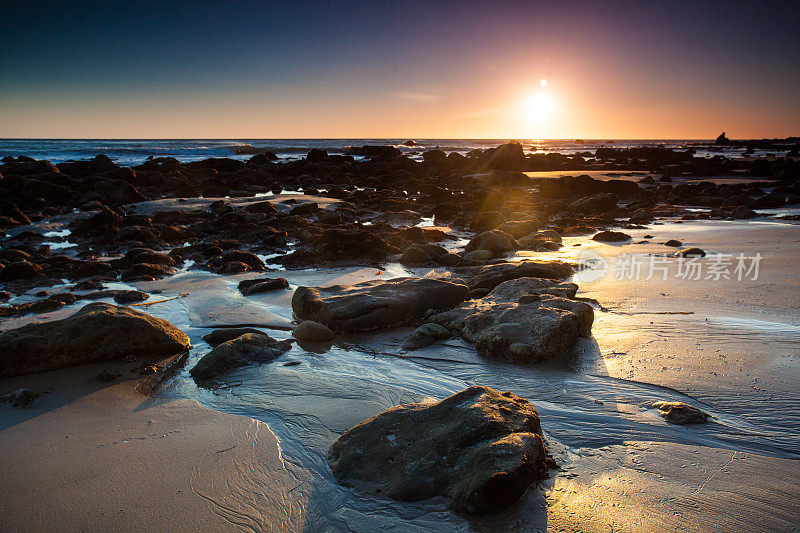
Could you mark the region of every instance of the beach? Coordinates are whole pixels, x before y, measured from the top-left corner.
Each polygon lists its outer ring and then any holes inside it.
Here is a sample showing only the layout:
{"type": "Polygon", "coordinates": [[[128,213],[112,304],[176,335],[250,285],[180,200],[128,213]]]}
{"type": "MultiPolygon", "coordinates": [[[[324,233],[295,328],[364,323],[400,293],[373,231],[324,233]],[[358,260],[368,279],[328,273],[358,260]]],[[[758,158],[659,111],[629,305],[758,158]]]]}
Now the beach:
{"type": "Polygon", "coordinates": [[[0,378],[0,396],[24,387],[42,395],[25,408],[0,403],[0,511],[3,530],[120,530],[371,531],[375,529],[473,531],[676,531],[795,530],[798,516],[800,457],[800,316],[796,301],[800,236],[796,182],[777,171],[790,157],[757,164],[735,154],[696,176],[709,159],[685,154],[684,148],[620,147],[607,158],[499,148],[472,155],[407,154],[390,145],[354,156],[314,153],[269,162],[265,158],[145,161],[130,170],[99,158],[82,166],[67,162],[43,178],[19,170],[42,162],[8,161],[1,174],[53,195],[46,206],[22,196],[17,204],[29,221],[5,228],[3,267],[19,262],[44,265],[34,276],[3,280],[8,295],[0,332],[65,319],[91,302],[117,304],[119,296],[144,298],[127,309],[168,322],[187,337],[188,357],[168,370],[159,358],[153,375],[132,372],[146,357],[107,360],[0,378]],[[395,406],[418,402],[428,406],[476,385],[528,399],[541,419],[541,437],[557,467],[529,483],[514,504],[482,514],[452,510],[448,494],[401,501],[342,482],[332,469],[329,450],[348,430],[395,406]],[[190,373],[215,347],[202,337],[213,331],[253,327],[273,338],[269,359],[251,360],[204,381],[190,373]],[[481,313],[489,323],[500,309],[529,310],[521,327],[500,321],[490,335],[456,313],[481,313]],[[704,423],[670,423],[656,402],[676,402],[702,412],[704,423]],[[297,325],[310,317],[331,327],[332,341],[310,342],[297,337],[297,325]],[[407,341],[422,324],[444,326],[448,335],[411,351],[407,341]],[[119,180],[137,188],[92,197],[89,180],[119,180]],[[388,311],[374,312],[373,293],[407,277],[407,289],[380,294],[388,311]],[[363,308],[318,312],[347,297],[363,308]],[[252,291],[246,281],[286,279],[286,283],[252,291]],[[554,334],[549,330],[548,305],[561,309],[554,334]],[[62,293],[78,295],[38,307],[28,306],[62,293]],[[312,287],[308,311],[295,296],[312,287]],[[120,374],[108,383],[97,378],[103,370],[120,374]],[[590,317],[587,336],[574,317],[590,317]],[[31,181],[71,188],[73,195],[31,181]],[[550,336],[542,344],[529,330],[550,336]],[[450,304],[444,291],[460,291],[450,304]]]}

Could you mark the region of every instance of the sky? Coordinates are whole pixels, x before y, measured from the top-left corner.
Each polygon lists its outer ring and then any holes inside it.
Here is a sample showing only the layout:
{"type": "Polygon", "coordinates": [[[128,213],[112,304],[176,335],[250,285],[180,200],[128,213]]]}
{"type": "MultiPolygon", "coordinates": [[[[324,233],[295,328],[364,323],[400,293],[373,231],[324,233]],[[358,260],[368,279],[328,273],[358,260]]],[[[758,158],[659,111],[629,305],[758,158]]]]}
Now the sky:
{"type": "Polygon", "coordinates": [[[724,131],[732,138],[800,136],[800,2],[675,1],[493,2],[380,1],[358,2],[226,2],[200,0],[193,2],[17,2],[4,6],[0,36],[0,137],[57,138],[421,138],[708,139],[724,131]]]}

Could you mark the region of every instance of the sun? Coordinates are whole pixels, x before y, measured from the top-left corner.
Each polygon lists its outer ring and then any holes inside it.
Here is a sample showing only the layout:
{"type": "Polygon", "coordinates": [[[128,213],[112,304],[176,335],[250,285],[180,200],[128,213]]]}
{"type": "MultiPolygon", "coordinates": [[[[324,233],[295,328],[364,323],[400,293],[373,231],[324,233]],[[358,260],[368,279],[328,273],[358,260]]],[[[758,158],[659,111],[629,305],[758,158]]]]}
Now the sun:
{"type": "Polygon", "coordinates": [[[551,117],[555,111],[556,107],[556,103],[549,93],[545,91],[540,91],[529,97],[527,99],[524,103],[524,109],[527,115],[532,119],[537,119],[539,120],[551,117]]]}

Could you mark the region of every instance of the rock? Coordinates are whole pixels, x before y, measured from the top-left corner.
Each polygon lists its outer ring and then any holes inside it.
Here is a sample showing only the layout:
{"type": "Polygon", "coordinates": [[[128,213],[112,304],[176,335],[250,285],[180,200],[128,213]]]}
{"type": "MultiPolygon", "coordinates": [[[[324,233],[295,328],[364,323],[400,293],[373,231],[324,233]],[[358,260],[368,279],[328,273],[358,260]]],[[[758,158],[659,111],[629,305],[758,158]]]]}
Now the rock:
{"type": "Polygon", "coordinates": [[[315,213],[319,210],[319,206],[316,202],[308,201],[309,202],[304,202],[297,205],[290,210],[289,214],[295,216],[302,216],[315,213]]]}
{"type": "Polygon", "coordinates": [[[243,295],[248,296],[254,294],[289,288],[289,282],[284,278],[258,278],[250,280],[244,280],[239,283],[237,288],[243,295]]]}
{"type": "Polygon", "coordinates": [[[443,255],[438,258],[437,263],[442,266],[454,266],[459,264],[464,260],[461,256],[456,253],[449,252],[449,253],[443,255]]]}
{"type": "Polygon", "coordinates": [[[688,248],[674,253],[673,256],[676,257],[706,257],[706,252],[701,249],[696,247],[691,247],[693,248],[688,248]]]}
{"type": "Polygon", "coordinates": [[[594,314],[591,306],[583,302],[570,299],[578,288],[573,284],[558,284],[552,281],[534,278],[520,278],[499,284],[488,295],[481,299],[464,302],[451,310],[429,316],[428,320],[439,324],[450,330],[460,332],[463,338],[475,344],[479,352],[488,356],[512,362],[533,363],[572,356],[572,350],[577,340],[590,335],[594,314]]]}
{"type": "Polygon", "coordinates": [[[292,300],[293,311],[298,318],[317,321],[336,331],[358,331],[378,329],[406,323],[422,315],[429,309],[447,309],[454,306],[468,297],[469,289],[463,284],[438,279],[424,278],[399,278],[387,281],[370,281],[348,286],[336,286],[316,288],[300,287],[295,291],[292,300]]]}
{"type": "Polygon", "coordinates": [[[470,252],[476,250],[487,250],[496,255],[512,251],[519,249],[519,243],[510,235],[500,230],[495,229],[480,234],[473,238],[466,246],[465,251],[470,252]]]}
{"type": "Polygon", "coordinates": [[[138,263],[128,268],[122,273],[120,278],[122,282],[154,279],[169,276],[175,274],[176,270],[171,266],[160,264],[138,263]]]}
{"type": "Polygon", "coordinates": [[[738,206],[731,211],[731,217],[738,219],[749,219],[754,218],[759,215],[749,207],[745,206],[738,206]]]}
{"type": "Polygon", "coordinates": [[[256,334],[246,333],[215,347],[198,361],[197,365],[190,370],[190,374],[197,380],[207,380],[215,378],[233,369],[255,363],[263,363],[272,361],[291,348],[291,341],[278,341],[263,333],[256,334]]]}
{"type": "Polygon", "coordinates": [[[203,336],[202,339],[213,347],[248,333],[253,334],[266,334],[263,332],[253,328],[222,328],[213,331],[203,336]]]}
{"type": "Polygon", "coordinates": [[[5,403],[9,403],[14,407],[27,407],[33,403],[38,398],[46,393],[37,393],[28,388],[21,388],[0,397],[0,402],[5,403]]]}
{"type": "Polygon", "coordinates": [[[439,258],[448,253],[446,249],[438,245],[426,244],[416,244],[411,246],[404,252],[399,261],[402,265],[410,266],[437,262],[439,258]]]}
{"type": "Polygon", "coordinates": [[[536,250],[541,244],[546,242],[555,243],[560,245],[562,242],[562,236],[553,230],[543,230],[529,234],[518,241],[520,249],[529,250],[536,250]]]}
{"type": "Polygon", "coordinates": [[[674,239],[670,239],[664,243],[665,246],[674,247],[678,247],[682,246],[682,242],[674,239]]]}
{"type": "Polygon", "coordinates": [[[660,401],[652,404],[652,407],[659,409],[660,415],[664,417],[667,422],[680,425],[687,424],[697,424],[707,422],[709,415],[701,410],[694,407],[683,402],[676,402],[660,401]]]}
{"type": "Polygon", "coordinates": [[[726,134],[727,133],[723,132],[715,139],[715,144],[722,145],[728,145],[732,144],[729,138],[727,138],[726,134]]]}
{"type": "Polygon", "coordinates": [[[0,272],[0,281],[12,281],[24,279],[31,279],[42,276],[43,268],[37,264],[24,260],[22,261],[18,261],[7,264],[0,272]]]}
{"type": "Polygon", "coordinates": [[[293,332],[293,336],[300,341],[313,342],[325,342],[333,340],[335,335],[329,328],[322,324],[311,320],[305,320],[296,327],[293,332]]]}
{"type": "Polygon", "coordinates": [[[245,210],[252,213],[262,213],[268,215],[272,215],[278,212],[273,204],[269,201],[263,201],[261,202],[254,203],[245,207],[245,210]]]}
{"type": "Polygon", "coordinates": [[[547,470],[556,466],[546,451],[537,410],[527,401],[509,392],[501,393],[486,387],[474,386],[436,403],[420,403],[395,406],[355,426],[342,435],[329,449],[328,462],[337,481],[372,495],[377,494],[401,501],[417,501],[441,496],[452,511],[480,514],[501,510],[515,503],[533,483],[547,477],[547,470]]]}
{"type": "Polygon", "coordinates": [[[450,331],[438,324],[434,323],[426,323],[416,329],[403,344],[401,348],[407,351],[413,351],[433,344],[439,340],[449,338],[451,335],[450,331]]]}
{"type": "Polygon", "coordinates": [[[478,269],[469,281],[470,290],[479,289],[485,289],[490,290],[505,281],[526,277],[550,279],[564,279],[573,273],[572,267],[567,264],[559,262],[542,262],[525,261],[517,263],[508,263],[484,266],[478,269]]]}
{"type": "Polygon", "coordinates": [[[121,305],[128,305],[128,304],[141,302],[147,300],[150,296],[146,293],[141,291],[131,290],[120,290],[117,294],[113,296],[115,302],[121,305]]]}
{"type": "Polygon", "coordinates": [[[165,320],[135,311],[131,308],[102,303],[91,303],[65,319],[32,324],[0,333],[0,377],[12,376],[55,369],[85,363],[122,358],[126,356],[169,356],[190,348],[189,339],[184,333],[165,320]]]}
{"type": "Polygon", "coordinates": [[[494,256],[494,255],[491,251],[487,250],[480,249],[464,253],[463,258],[465,261],[484,262],[491,260],[494,256]]]}
{"type": "Polygon", "coordinates": [[[327,158],[328,154],[326,150],[317,148],[313,148],[307,153],[306,159],[310,162],[320,162],[327,158]]]}
{"type": "Polygon", "coordinates": [[[612,231],[601,231],[592,237],[593,240],[600,242],[623,242],[631,239],[631,236],[622,232],[612,231]]]}
{"type": "Polygon", "coordinates": [[[121,373],[117,371],[111,370],[104,370],[99,373],[96,377],[99,381],[105,382],[109,382],[113,381],[118,378],[121,377],[121,373]]]}
{"type": "Polygon", "coordinates": [[[585,214],[591,214],[604,213],[616,209],[617,205],[617,199],[615,195],[610,193],[602,193],[584,197],[577,200],[569,205],[568,209],[573,212],[585,214]]]}
{"type": "Polygon", "coordinates": [[[239,250],[233,250],[235,251],[226,252],[222,257],[224,263],[235,262],[243,263],[253,270],[260,271],[264,270],[265,268],[263,261],[251,252],[239,250]]]}

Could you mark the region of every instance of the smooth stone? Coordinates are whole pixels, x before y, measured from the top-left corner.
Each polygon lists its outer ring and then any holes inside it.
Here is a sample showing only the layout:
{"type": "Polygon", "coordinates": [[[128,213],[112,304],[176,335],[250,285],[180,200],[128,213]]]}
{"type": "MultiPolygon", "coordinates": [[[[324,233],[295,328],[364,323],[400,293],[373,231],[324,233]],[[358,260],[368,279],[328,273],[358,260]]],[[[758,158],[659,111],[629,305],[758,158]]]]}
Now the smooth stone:
{"type": "Polygon", "coordinates": [[[332,331],[363,331],[384,328],[406,323],[422,315],[430,309],[448,309],[461,302],[469,296],[469,289],[463,284],[439,279],[427,278],[399,278],[386,281],[370,281],[352,285],[314,288],[310,287],[299,287],[295,292],[292,299],[292,307],[296,317],[303,319],[313,320],[329,327],[332,331]]]}
{"type": "Polygon", "coordinates": [[[263,333],[256,334],[252,333],[246,333],[215,347],[200,359],[196,365],[190,370],[190,374],[197,380],[207,380],[215,378],[236,368],[255,363],[264,363],[272,361],[291,348],[291,341],[278,341],[263,333]]]}
{"type": "Polygon", "coordinates": [[[501,393],[486,387],[474,386],[436,403],[420,403],[395,406],[349,429],[329,449],[328,462],[336,479],[363,492],[402,501],[418,501],[442,496],[448,508],[457,512],[480,514],[501,510],[515,503],[533,483],[547,477],[548,470],[556,465],[546,451],[538,414],[533,405],[509,392],[501,393]]]}
{"type": "Polygon", "coordinates": [[[331,341],[335,335],[327,326],[311,320],[305,320],[296,327],[293,332],[293,336],[300,341],[311,342],[324,342],[331,341]]]}
{"type": "Polygon", "coordinates": [[[701,410],[683,402],[676,402],[660,401],[652,404],[653,407],[658,409],[660,415],[664,417],[667,422],[680,425],[687,424],[697,424],[707,422],[709,415],[701,410]]]}
{"type": "Polygon", "coordinates": [[[71,316],[60,320],[31,324],[0,333],[0,377],[4,377],[51,370],[85,363],[123,358],[129,356],[167,356],[179,353],[191,347],[189,339],[184,333],[167,321],[134,310],[128,307],[96,302],[87,305],[71,316]]]}

